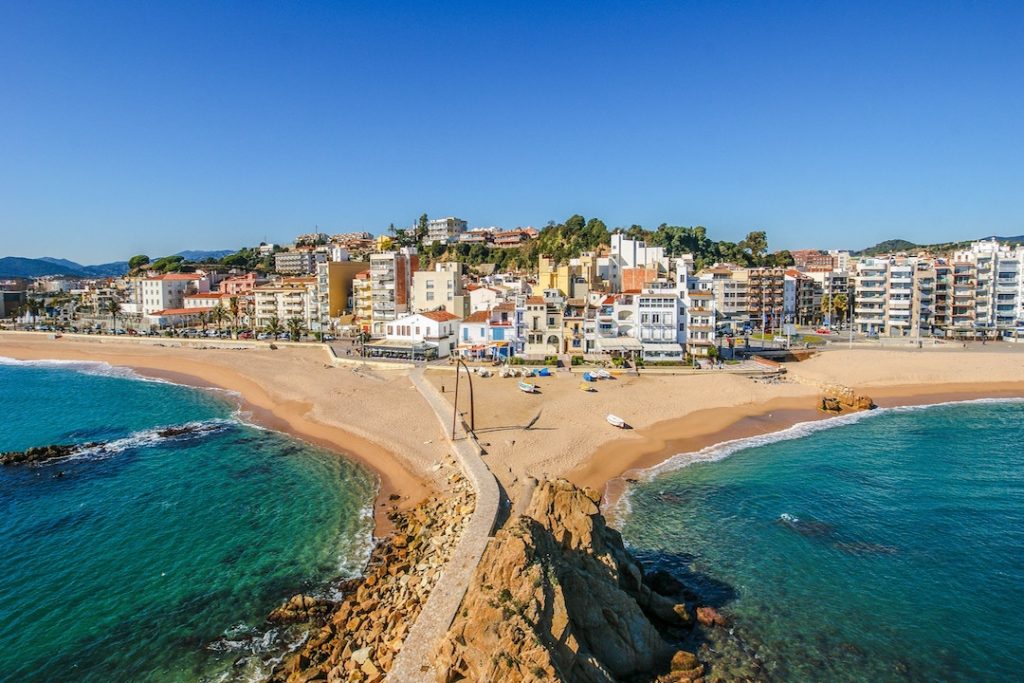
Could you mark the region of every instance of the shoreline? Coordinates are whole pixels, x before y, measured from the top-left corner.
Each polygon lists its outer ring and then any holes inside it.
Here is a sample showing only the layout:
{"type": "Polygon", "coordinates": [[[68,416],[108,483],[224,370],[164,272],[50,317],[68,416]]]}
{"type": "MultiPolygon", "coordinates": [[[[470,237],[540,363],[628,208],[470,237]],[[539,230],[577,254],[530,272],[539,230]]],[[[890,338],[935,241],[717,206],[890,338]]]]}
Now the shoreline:
{"type": "Polygon", "coordinates": [[[373,502],[374,536],[379,539],[395,530],[387,513],[393,509],[406,510],[411,509],[436,491],[429,481],[413,472],[388,448],[342,427],[321,422],[310,415],[312,406],[311,402],[278,400],[256,382],[231,368],[189,359],[191,373],[181,370],[182,360],[168,355],[123,356],[113,349],[96,349],[95,353],[73,348],[54,346],[43,347],[30,341],[30,345],[0,345],[0,356],[25,361],[43,361],[48,360],[98,362],[129,369],[142,377],[161,380],[201,390],[220,390],[232,393],[240,408],[255,425],[286,434],[355,461],[375,475],[378,481],[378,490],[373,502]]]}
{"type": "MultiPolygon", "coordinates": [[[[801,423],[815,422],[839,417],[808,406],[806,397],[787,397],[727,408],[710,408],[698,410],[684,416],[658,422],[630,437],[622,437],[604,442],[592,457],[566,475],[574,484],[595,489],[602,494],[602,512],[614,527],[619,521],[614,515],[619,502],[628,489],[630,481],[682,454],[693,453],[731,441],[777,433],[801,423]]],[[[982,399],[1024,398],[1024,382],[993,382],[895,385],[857,388],[871,397],[879,408],[922,406],[982,399]]]]}

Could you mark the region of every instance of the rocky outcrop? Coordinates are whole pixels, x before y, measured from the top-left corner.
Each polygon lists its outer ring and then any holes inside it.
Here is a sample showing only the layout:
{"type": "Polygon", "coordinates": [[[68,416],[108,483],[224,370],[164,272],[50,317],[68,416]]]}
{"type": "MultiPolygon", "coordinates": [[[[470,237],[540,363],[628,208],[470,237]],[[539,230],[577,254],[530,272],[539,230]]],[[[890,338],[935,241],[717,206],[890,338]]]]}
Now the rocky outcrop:
{"type": "Polygon", "coordinates": [[[31,465],[40,464],[47,461],[71,456],[87,449],[95,448],[103,444],[97,443],[89,443],[85,444],[61,445],[50,445],[30,448],[24,451],[13,451],[0,454],[0,465],[31,465]]]}
{"type": "Polygon", "coordinates": [[[377,544],[362,578],[347,581],[340,587],[344,594],[338,603],[326,603],[301,595],[295,596],[268,616],[271,622],[310,621],[312,629],[308,641],[273,670],[269,679],[273,683],[297,683],[311,681],[358,683],[376,683],[383,680],[457,543],[474,508],[474,494],[467,481],[453,474],[444,498],[433,498],[407,512],[392,512],[389,516],[396,530],[377,544]]]}
{"type": "Polygon", "coordinates": [[[819,402],[819,408],[824,411],[834,413],[853,412],[873,409],[877,407],[869,396],[859,395],[850,387],[842,385],[826,385],[823,390],[823,395],[819,402]]]}
{"type": "Polygon", "coordinates": [[[481,561],[457,617],[434,659],[440,681],[568,681],[574,683],[606,683],[614,681],[698,681],[703,677],[704,667],[693,654],[671,646],[662,633],[686,633],[696,620],[691,607],[682,601],[671,580],[647,578],[638,562],[625,550],[619,533],[607,527],[599,511],[597,493],[560,480],[544,482],[537,488],[525,515],[510,521],[493,539],[481,561]],[[673,597],[657,592],[654,587],[673,593],[673,597]]]}

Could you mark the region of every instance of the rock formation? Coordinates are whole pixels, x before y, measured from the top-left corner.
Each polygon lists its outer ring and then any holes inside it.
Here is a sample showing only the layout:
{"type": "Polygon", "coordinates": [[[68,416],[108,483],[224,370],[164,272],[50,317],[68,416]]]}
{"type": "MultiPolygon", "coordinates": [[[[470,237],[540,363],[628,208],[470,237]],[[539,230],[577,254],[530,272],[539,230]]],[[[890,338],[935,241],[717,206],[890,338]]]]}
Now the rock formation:
{"type": "Polygon", "coordinates": [[[691,609],[677,594],[672,599],[651,588],[668,582],[646,577],[639,563],[625,550],[619,533],[607,527],[599,511],[597,493],[560,480],[545,482],[536,489],[526,514],[509,522],[494,538],[481,560],[457,617],[435,656],[435,669],[443,683],[462,681],[567,681],[573,683],[608,683],[614,681],[701,681],[705,670],[694,654],[674,648],[662,635],[663,630],[686,632],[696,620],[691,609]]]}
{"type": "Polygon", "coordinates": [[[0,465],[17,465],[22,464],[33,465],[42,463],[46,461],[71,456],[83,450],[94,448],[103,445],[99,443],[86,443],[88,444],[54,445],[32,447],[24,451],[13,451],[0,454],[0,465]]]}
{"type": "Polygon", "coordinates": [[[826,385],[823,390],[823,395],[819,403],[819,407],[822,411],[837,413],[870,410],[877,407],[869,396],[856,394],[852,388],[844,385],[826,385]]]}
{"type": "Polygon", "coordinates": [[[388,515],[396,528],[393,534],[381,540],[372,552],[364,577],[347,581],[339,587],[345,595],[339,602],[332,604],[301,595],[294,596],[268,616],[270,622],[310,621],[312,629],[308,641],[273,670],[268,681],[274,683],[303,683],[309,681],[376,683],[384,679],[460,537],[474,507],[474,493],[466,480],[453,475],[444,499],[434,498],[404,513],[394,512],[388,515]]]}

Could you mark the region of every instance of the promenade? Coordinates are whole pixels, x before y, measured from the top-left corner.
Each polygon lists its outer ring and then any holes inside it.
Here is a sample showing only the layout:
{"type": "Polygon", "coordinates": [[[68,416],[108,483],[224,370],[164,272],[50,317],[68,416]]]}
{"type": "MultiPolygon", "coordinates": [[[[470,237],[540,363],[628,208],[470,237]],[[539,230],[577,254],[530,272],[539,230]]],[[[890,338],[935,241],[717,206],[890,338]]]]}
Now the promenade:
{"type": "MultiPolygon", "coordinates": [[[[474,440],[468,435],[449,441],[464,473],[476,491],[476,504],[471,520],[420,614],[415,624],[411,628],[388,676],[388,680],[396,683],[433,682],[437,679],[432,667],[433,654],[450,627],[468,587],[473,574],[490,539],[500,505],[500,493],[496,480],[481,458],[481,450],[474,440]]],[[[431,384],[424,379],[422,367],[410,372],[411,381],[437,415],[443,432],[447,434],[451,424],[451,407],[431,384]]]]}

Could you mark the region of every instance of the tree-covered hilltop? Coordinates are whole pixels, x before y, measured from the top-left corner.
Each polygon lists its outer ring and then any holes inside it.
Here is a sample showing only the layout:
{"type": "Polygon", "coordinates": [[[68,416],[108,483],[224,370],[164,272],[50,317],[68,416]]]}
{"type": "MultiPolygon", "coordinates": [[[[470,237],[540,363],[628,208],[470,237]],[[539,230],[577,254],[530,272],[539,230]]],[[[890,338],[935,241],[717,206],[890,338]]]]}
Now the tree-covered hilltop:
{"type": "MultiPolygon", "coordinates": [[[[601,219],[574,214],[561,223],[551,222],[541,230],[538,238],[515,248],[496,248],[478,244],[436,244],[419,247],[426,261],[459,261],[471,266],[492,262],[500,269],[535,269],[539,255],[551,256],[559,261],[577,257],[582,253],[610,246],[612,232],[601,219]]],[[[654,230],[648,230],[638,225],[614,229],[631,239],[644,240],[650,245],[663,247],[667,256],[674,257],[684,254],[693,254],[697,268],[705,267],[717,262],[729,262],[744,266],[788,266],[793,264],[792,255],[786,250],[769,253],[767,234],[763,231],[752,231],[739,243],[711,240],[704,226],[688,227],[662,224],[654,230]]],[[[414,245],[414,235],[398,230],[395,243],[402,245],[414,245]]]]}

